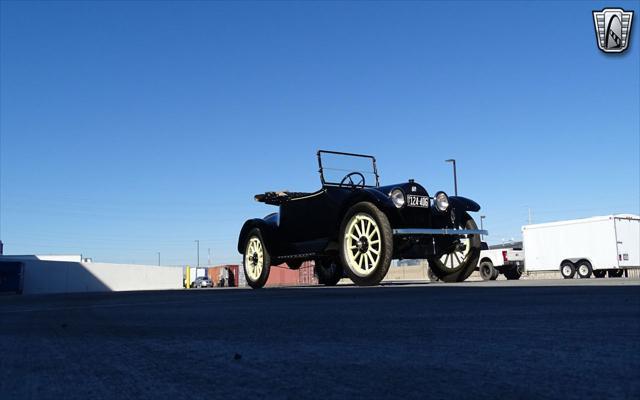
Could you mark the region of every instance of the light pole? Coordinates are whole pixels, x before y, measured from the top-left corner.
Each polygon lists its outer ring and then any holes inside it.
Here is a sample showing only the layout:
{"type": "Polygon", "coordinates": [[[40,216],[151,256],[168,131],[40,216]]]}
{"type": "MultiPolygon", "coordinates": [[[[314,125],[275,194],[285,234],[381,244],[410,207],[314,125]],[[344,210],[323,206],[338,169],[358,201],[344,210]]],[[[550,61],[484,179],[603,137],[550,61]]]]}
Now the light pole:
{"type": "Polygon", "coordinates": [[[159,252],[157,252],[158,260],[158,266],[162,265],[161,264],[161,253],[159,252]]]}
{"type": "Polygon", "coordinates": [[[454,184],[454,192],[456,196],[458,195],[457,184],[457,177],[456,164],[456,160],[454,159],[447,159],[449,160],[445,160],[445,162],[451,162],[453,166],[454,184]]]}
{"type": "Polygon", "coordinates": [[[207,265],[210,266],[211,266],[211,250],[212,249],[208,248],[208,261],[207,265]]]}
{"type": "MultiPolygon", "coordinates": [[[[480,216],[481,230],[485,230],[483,228],[483,220],[487,217],[483,215],[480,216]]],[[[481,233],[481,240],[483,240],[483,236],[481,233]]]]}
{"type": "Polygon", "coordinates": [[[199,267],[199,248],[200,242],[199,240],[195,240],[195,241],[197,245],[197,267],[199,267]]]}

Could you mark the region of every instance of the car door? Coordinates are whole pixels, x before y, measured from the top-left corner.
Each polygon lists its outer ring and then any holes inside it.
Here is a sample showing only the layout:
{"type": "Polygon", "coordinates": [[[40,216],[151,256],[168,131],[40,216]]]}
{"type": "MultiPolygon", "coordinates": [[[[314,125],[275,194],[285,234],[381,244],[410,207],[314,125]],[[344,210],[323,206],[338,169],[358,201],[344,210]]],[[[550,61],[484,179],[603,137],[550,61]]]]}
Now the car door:
{"type": "Polygon", "coordinates": [[[291,199],[287,201],[280,206],[280,229],[283,236],[287,241],[295,243],[319,240],[326,236],[323,227],[327,213],[326,194],[326,190],[320,190],[307,196],[291,199]]]}

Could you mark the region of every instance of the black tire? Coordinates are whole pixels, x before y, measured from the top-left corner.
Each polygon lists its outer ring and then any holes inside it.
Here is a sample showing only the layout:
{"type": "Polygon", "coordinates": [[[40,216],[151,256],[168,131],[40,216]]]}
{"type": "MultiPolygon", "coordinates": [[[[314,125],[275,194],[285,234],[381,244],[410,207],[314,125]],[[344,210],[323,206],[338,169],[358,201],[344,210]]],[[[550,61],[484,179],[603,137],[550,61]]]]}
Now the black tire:
{"type": "Polygon", "coordinates": [[[493,274],[491,278],[491,280],[496,280],[499,276],[500,275],[500,271],[498,269],[494,268],[494,270],[493,274]]]}
{"type": "Polygon", "coordinates": [[[427,270],[427,275],[431,283],[432,282],[438,282],[439,280],[439,278],[435,275],[430,267],[427,270]]]}
{"type": "Polygon", "coordinates": [[[593,273],[593,270],[591,265],[590,262],[589,262],[585,260],[581,260],[583,261],[578,262],[576,266],[576,271],[580,279],[587,279],[591,277],[593,273]]]}
{"type": "Polygon", "coordinates": [[[286,263],[289,268],[290,269],[294,270],[298,270],[302,265],[303,261],[301,260],[289,260],[291,261],[287,261],[286,263]]]}
{"type": "Polygon", "coordinates": [[[333,259],[320,259],[315,261],[314,271],[318,279],[318,283],[323,285],[330,286],[335,286],[342,279],[344,275],[344,271],[342,266],[337,260],[333,259]]]}
{"type": "Polygon", "coordinates": [[[491,261],[487,260],[480,262],[479,267],[479,272],[481,277],[484,281],[495,280],[497,276],[497,271],[499,275],[499,273],[494,267],[491,261]]]}
{"type": "Polygon", "coordinates": [[[360,202],[351,207],[344,216],[340,228],[340,260],[343,266],[345,274],[358,286],[370,286],[377,285],[386,275],[391,263],[393,252],[393,239],[391,227],[387,217],[374,204],[367,202],[360,202]],[[356,245],[347,235],[347,229],[351,229],[352,223],[359,226],[358,219],[368,219],[367,224],[374,222],[377,233],[372,237],[377,237],[378,242],[369,246],[364,236],[357,243],[358,248],[348,249],[347,243],[352,243],[352,247],[356,245]],[[368,248],[378,251],[375,262],[370,264],[367,258],[364,270],[357,265],[358,261],[363,260],[369,256],[374,257],[368,248]],[[352,266],[350,259],[354,260],[352,266]],[[366,267],[373,264],[370,268],[366,267]]]}
{"type": "Polygon", "coordinates": [[[522,274],[522,271],[519,267],[515,266],[503,272],[507,280],[519,280],[522,274]]]}
{"type": "Polygon", "coordinates": [[[607,271],[605,270],[594,270],[593,273],[594,277],[597,278],[604,278],[606,275],[607,271]]]}
{"type": "MultiPolygon", "coordinates": [[[[461,282],[465,280],[474,272],[479,260],[481,248],[481,242],[479,234],[469,235],[470,243],[469,253],[459,265],[454,268],[447,268],[440,259],[445,253],[428,256],[428,261],[435,275],[441,280],[445,282],[461,282]]],[[[477,226],[474,220],[466,211],[460,218],[460,222],[458,224],[460,228],[477,230],[477,226]]]]}
{"type": "Polygon", "coordinates": [[[576,270],[575,266],[572,262],[568,261],[564,261],[561,265],[560,267],[560,271],[562,275],[565,279],[573,279],[576,272],[576,270]]]}
{"type": "Polygon", "coordinates": [[[623,276],[624,272],[624,270],[620,269],[617,270],[613,269],[612,270],[608,270],[608,277],[611,278],[619,278],[623,276]]]}
{"type": "Polygon", "coordinates": [[[243,266],[247,283],[251,287],[255,289],[262,288],[266,283],[270,272],[271,260],[260,231],[258,228],[254,228],[248,233],[244,248],[245,248],[245,252],[243,255],[243,266]],[[257,251],[251,252],[254,254],[247,254],[253,238],[258,241],[262,247],[262,261],[260,264],[260,258],[257,251]],[[247,268],[260,268],[259,275],[254,277],[255,274],[247,268]]]}

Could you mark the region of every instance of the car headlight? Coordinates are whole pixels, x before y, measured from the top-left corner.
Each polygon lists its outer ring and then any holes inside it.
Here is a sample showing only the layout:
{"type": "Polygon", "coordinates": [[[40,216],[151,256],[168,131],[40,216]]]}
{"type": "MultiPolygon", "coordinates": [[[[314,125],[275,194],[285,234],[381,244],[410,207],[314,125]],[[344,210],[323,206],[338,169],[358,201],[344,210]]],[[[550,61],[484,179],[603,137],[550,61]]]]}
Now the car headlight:
{"type": "Polygon", "coordinates": [[[400,189],[395,189],[391,191],[390,196],[391,199],[393,203],[397,208],[402,208],[405,204],[405,196],[402,190],[400,189]]]}
{"type": "Polygon", "coordinates": [[[447,210],[449,206],[449,200],[447,195],[443,192],[438,192],[435,197],[435,205],[438,210],[443,212],[447,210]]]}

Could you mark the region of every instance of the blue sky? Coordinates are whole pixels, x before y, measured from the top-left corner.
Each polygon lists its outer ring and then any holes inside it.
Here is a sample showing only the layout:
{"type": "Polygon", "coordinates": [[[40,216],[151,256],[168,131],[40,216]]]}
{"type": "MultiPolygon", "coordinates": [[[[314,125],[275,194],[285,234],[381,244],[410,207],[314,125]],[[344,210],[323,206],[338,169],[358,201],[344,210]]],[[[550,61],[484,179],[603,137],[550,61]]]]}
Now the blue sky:
{"type": "Polygon", "coordinates": [[[201,264],[206,264],[209,247],[215,263],[240,261],[234,245],[243,220],[270,212],[273,208],[252,201],[255,193],[276,189],[310,191],[319,188],[315,151],[322,148],[376,154],[383,184],[414,178],[430,191],[453,191],[451,168],[444,159],[458,159],[459,193],[481,203],[490,244],[517,237],[531,207],[534,222],[623,212],[640,214],[640,28],[640,2],[493,3],[375,2],[2,2],[0,8],[1,238],[10,254],[81,253],[100,261],[154,263],[160,251],[163,264],[196,264],[196,238],[201,241],[201,264]],[[613,5],[636,11],[629,50],[623,55],[606,55],[596,48],[591,10],[613,5]]]}

